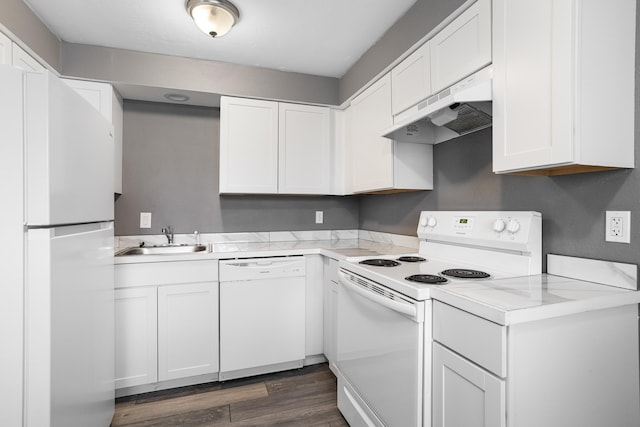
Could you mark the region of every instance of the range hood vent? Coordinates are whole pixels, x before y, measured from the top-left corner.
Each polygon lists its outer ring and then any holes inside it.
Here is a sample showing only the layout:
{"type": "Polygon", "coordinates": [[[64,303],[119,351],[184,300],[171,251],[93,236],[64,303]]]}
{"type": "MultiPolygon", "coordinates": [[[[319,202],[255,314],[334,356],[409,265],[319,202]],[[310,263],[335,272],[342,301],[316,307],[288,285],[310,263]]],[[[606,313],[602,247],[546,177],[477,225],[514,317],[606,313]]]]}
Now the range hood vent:
{"type": "Polygon", "coordinates": [[[487,66],[463,80],[448,88],[432,96],[394,117],[394,126],[384,131],[383,136],[401,142],[424,143],[435,144],[489,127],[492,123],[491,111],[492,71],[491,66],[487,66]]]}

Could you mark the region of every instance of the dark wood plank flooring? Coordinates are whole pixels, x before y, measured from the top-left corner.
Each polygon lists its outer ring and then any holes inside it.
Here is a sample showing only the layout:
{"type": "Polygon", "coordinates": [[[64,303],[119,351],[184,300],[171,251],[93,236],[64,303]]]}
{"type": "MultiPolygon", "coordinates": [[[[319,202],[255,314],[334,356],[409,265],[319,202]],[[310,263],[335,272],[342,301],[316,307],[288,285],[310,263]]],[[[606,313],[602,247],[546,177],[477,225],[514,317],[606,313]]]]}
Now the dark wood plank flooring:
{"type": "Polygon", "coordinates": [[[115,413],[111,427],[163,427],[170,426],[193,427],[218,426],[240,427],[257,426],[289,426],[344,427],[348,425],[337,409],[336,402],[336,379],[326,363],[295,370],[224,382],[217,382],[125,397],[117,399],[115,413]]]}

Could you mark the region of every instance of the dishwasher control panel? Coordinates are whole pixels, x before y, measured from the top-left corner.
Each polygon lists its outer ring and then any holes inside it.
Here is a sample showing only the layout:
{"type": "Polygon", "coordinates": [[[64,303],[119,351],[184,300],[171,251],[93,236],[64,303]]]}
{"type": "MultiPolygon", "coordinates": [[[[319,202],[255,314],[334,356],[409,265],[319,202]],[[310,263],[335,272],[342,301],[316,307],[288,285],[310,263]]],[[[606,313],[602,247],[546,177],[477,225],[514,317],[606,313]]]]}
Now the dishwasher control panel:
{"type": "Polygon", "coordinates": [[[304,276],[306,272],[305,267],[305,260],[303,256],[291,256],[287,257],[249,258],[220,260],[219,265],[219,282],[231,281],[258,280],[268,278],[293,277],[304,276]]]}

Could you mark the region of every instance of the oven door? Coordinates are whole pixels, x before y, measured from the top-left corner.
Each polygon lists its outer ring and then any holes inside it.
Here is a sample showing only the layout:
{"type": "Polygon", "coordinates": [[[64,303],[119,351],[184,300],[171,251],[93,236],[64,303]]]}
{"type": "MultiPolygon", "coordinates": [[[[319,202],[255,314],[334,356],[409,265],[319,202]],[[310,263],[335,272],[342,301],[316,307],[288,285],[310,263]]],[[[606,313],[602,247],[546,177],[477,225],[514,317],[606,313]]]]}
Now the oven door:
{"type": "Polygon", "coordinates": [[[409,298],[341,268],[338,302],[337,348],[338,386],[338,406],[351,426],[422,426],[423,373],[424,359],[424,303],[409,298]]]}

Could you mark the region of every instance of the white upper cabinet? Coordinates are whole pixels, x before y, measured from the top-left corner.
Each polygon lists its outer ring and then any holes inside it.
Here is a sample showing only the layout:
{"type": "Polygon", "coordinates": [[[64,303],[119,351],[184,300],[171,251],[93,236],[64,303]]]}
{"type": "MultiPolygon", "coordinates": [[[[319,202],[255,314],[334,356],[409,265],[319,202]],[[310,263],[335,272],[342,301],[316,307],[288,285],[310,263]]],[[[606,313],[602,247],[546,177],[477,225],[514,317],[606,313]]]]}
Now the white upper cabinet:
{"type": "Polygon", "coordinates": [[[406,190],[424,190],[433,189],[432,146],[424,144],[399,143],[381,136],[383,130],[392,124],[391,106],[391,73],[388,73],[352,101],[348,111],[348,163],[350,170],[350,178],[347,182],[348,192],[355,193],[390,192],[406,190]]]}
{"type": "Polygon", "coordinates": [[[330,194],[331,186],[330,168],[331,154],[331,138],[330,113],[329,108],[285,103],[279,103],[279,168],[278,192],[286,194],[330,194]]]}
{"type": "Polygon", "coordinates": [[[515,172],[543,175],[552,175],[596,171],[611,168],[634,168],[634,132],[635,40],[636,0],[617,0],[605,2],[595,0],[539,1],[534,6],[526,0],[494,0],[494,42],[493,119],[493,168],[496,173],[515,172]]]}
{"type": "Polygon", "coordinates": [[[7,36],[0,32],[0,65],[12,65],[12,46],[13,42],[7,36]]]}
{"type": "Polygon", "coordinates": [[[42,65],[28,53],[4,34],[0,32],[0,64],[5,65],[11,65],[29,71],[42,71],[46,68],[42,65]]]}
{"type": "Polygon", "coordinates": [[[117,91],[108,83],[68,79],[62,79],[85,99],[105,117],[114,126],[114,192],[122,195],[122,167],[123,145],[123,102],[121,97],[117,91]]]}
{"type": "Polygon", "coordinates": [[[17,67],[29,71],[42,71],[46,68],[42,65],[24,50],[14,43],[12,47],[12,64],[17,67]]]}
{"type": "Polygon", "coordinates": [[[220,193],[278,193],[278,102],[237,98],[221,97],[220,134],[220,193]]]}
{"type": "Polygon", "coordinates": [[[492,62],[491,5],[491,0],[479,0],[471,6],[430,40],[431,72],[431,83],[432,93],[438,92],[492,62]]]}
{"type": "Polygon", "coordinates": [[[392,103],[392,114],[396,115],[410,107],[427,98],[431,93],[430,45],[428,41],[391,70],[392,103]]]}
{"type": "Polygon", "coordinates": [[[220,193],[311,194],[330,194],[331,129],[329,108],[238,98],[222,97],[221,104],[220,159],[220,193]]]}
{"type": "Polygon", "coordinates": [[[384,129],[392,125],[391,102],[391,77],[388,73],[351,101],[350,109],[350,142],[351,146],[350,161],[352,172],[352,187],[354,192],[362,192],[389,189],[393,187],[393,141],[380,136],[384,129]]]}

